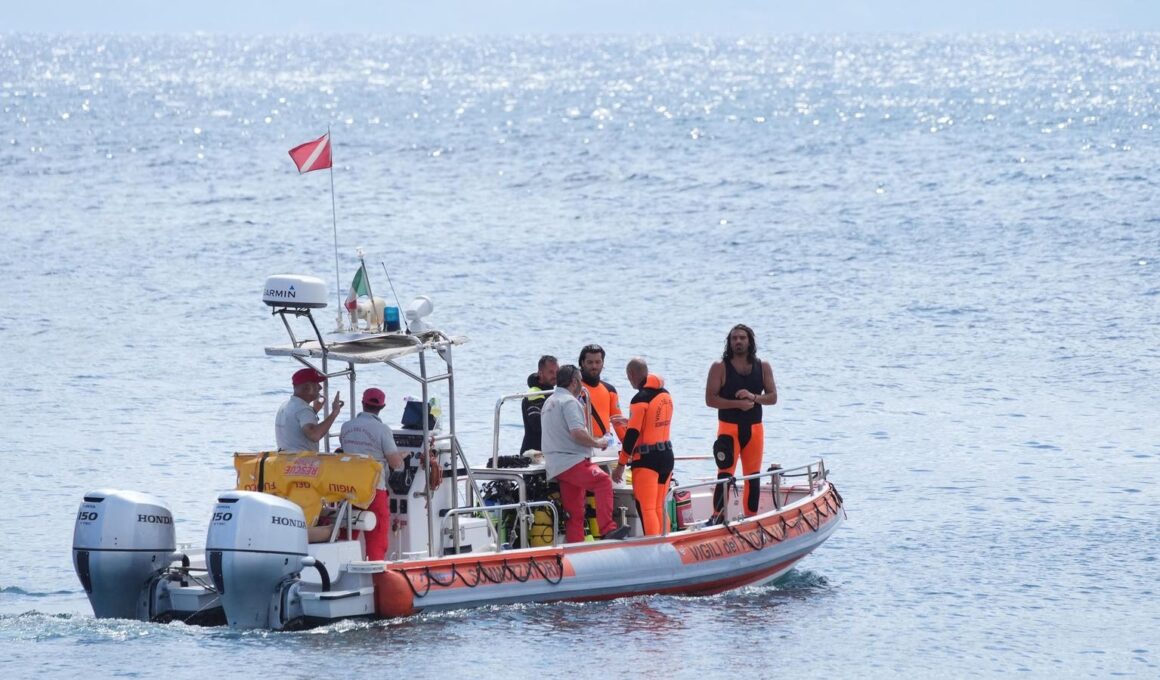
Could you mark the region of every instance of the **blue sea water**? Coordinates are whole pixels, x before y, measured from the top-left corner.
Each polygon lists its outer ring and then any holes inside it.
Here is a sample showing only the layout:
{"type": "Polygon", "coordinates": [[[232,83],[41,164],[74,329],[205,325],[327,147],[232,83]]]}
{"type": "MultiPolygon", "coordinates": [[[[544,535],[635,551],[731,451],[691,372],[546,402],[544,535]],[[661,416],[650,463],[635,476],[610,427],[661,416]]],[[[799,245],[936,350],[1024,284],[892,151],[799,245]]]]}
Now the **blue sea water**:
{"type": "MultiPolygon", "coordinates": [[[[1160,425],[1160,185],[1160,36],[1149,34],[914,36],[422,38],[394,37],[61,36],[0,34],[0,316],[5,508],[0,524],[0,671],[2,677],[206,677],[239,672],[262,677],[483,676],[864,677],[1160,677],[1160,425]],[[430,294],[438,326],[472,338],[456,355],[458,432],[474,462],[489,455],[494,399],[520,390],[542,352],[572,361],[583,343],[600,342],[608,351],[607,373],[627,400],[624,362],[642,354],[674,393],[677,454],[708,454],[716,417],[702,404],[705,374],[733,323],[751,324],[777,378],[781,400],[767,414],[767,459],[791,466],[823,457],[847,502],[848,524],[779,584],[706,598],[652,597],[603,603],[502,607],[277,635],[94,619],[70,565],[72,523],[83,492],[105,486],[150,491],[173,507],[180,541],[203,542],[215,492],[233,486],[231,452],[272,446],[272,415],[286,395],[291,364],[262,354],[283,332],[259,301],[265,275],[293,271],[335,281],[329,176],[296,174],[285,151],[332,129],[341,288],[355,271],[355,246],[365,247],[377,291],[387,267],[401,298],[430,294]]],[[[684,461],[678,479],[710,476],[711,462],[684,461]]],[[[505,417],[502,440],[515,447],[521,431],[514,412],[505,417]]],[[[408,385],[383,381],[398,408],[408,385]]]]}

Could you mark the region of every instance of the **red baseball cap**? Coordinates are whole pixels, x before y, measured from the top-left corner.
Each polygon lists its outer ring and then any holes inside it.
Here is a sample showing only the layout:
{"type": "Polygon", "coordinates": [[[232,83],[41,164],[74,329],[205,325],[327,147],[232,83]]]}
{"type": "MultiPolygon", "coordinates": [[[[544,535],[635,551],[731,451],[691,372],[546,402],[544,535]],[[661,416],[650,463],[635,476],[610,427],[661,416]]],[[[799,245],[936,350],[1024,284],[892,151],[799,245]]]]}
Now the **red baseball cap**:
{"type": "Polygon", "coordinates": [[[327,380],[326,376],[312,368],[303,368],[294,373],[292,377],[292,384],[295,386],[308,383],[321,383],[327,380]]]}
{"type": "Polygon", "coordinates": [[[363,392],[362,403],[369,406],[380,407],[384,406],[386,402],[386,395],[381,389],[375,388],[369,388],[363,392]]]}

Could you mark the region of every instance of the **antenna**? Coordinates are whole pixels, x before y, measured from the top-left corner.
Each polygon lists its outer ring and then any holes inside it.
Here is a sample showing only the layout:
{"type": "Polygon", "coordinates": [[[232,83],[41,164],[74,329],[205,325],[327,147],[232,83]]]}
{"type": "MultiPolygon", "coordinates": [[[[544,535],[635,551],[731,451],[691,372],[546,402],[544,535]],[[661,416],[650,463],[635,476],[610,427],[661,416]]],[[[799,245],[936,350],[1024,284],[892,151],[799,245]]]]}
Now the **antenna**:
{"type": "Polygon", "coordinates": [[[386,276],[400,314],[400,321],[406,329],[407,333],[411,332],[410,326],[407,322],[397,295],[397,293],[388,272],[384,262],[380,261],[380,264],[383,269],[386,276]]]}

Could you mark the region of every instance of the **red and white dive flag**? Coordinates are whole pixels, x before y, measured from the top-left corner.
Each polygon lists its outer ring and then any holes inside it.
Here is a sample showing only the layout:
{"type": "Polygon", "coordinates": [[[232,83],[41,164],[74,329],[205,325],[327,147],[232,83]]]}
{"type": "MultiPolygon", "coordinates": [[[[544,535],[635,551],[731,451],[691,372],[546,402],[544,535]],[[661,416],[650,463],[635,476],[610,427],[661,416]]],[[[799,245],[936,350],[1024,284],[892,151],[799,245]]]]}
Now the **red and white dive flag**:
{"type": "Polygon", "coordinates": [[[329,132],[318,139],[301,145],[290,150],[289,154],[296,165],[300,174],[316,170],[331,168],[332,163],[329,132]]]}

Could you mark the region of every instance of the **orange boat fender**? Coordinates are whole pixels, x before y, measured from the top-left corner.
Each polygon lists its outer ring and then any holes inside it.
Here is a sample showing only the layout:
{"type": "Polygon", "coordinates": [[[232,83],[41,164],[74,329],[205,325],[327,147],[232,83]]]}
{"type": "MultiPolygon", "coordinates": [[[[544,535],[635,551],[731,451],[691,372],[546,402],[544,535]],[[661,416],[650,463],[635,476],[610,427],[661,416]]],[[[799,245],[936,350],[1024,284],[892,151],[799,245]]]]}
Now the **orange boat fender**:
{"type": "Polygon", "coordinates": [[[376,614],[381,618],[394,618],[412,615],[418,611],[414,607],[414,596],[407,579],[402,572],[395,570],[389,570],[373,575],[376,614]]]}

